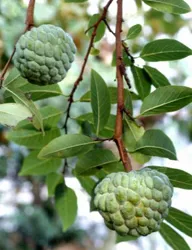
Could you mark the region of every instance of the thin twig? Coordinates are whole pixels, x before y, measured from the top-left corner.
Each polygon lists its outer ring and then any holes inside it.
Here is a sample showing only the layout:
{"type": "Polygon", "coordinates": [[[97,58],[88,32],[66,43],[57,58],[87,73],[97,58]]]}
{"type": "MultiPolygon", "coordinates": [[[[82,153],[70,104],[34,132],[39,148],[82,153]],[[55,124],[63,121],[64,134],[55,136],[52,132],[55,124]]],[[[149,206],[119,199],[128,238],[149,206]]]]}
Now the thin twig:
{"type": "Polygon", "coordinates": [[[114,0],[109,0],[107,4],[106,4],[100,17],[97,22],[93,25],[93,30],[89,44],[86,55],[85,56],[83,64],[79,75],[73,86],[72,90],[69,96],[68,103],[69,101],[68,106],[66,112],[66,116],[65,121],[63,127],[65,131],[66,135],[68,131],[67,126],[68,120],[70,116],[70,111],[72,104],[74,100],[74,98],[73,100],[74,94],[78,86],[83,79],[83,76],[84,72],[88,59],[92,46],[93,48],[94,39],[96,35],[97,30],[99,25],[105,18],[109,7],[113,1],[114,0]]]}
{"type": "MultiPolygon", "coordinates": [[[[27,10],[26,20],[25,22],[26,26],[23,33],[22,34],[26,33],[29,30],[34,26],[34,12],[35,4],[35,0],[30,0],[27,10]]],[[[14,44],[14,48],[13,51],[4,68],[2,71],[1,75],[0,76],[0,88],[2,88],[3,80],[4,82],[4,77],[8,69],[14,55],[16,51],[16,47],[14,44]]]]}
{"type": "Polygon", "coordinates": [[[118,7],[117,8],[117,14],[116,31],[115,36],[116,34],[116,74],[118,86],[118,95],[117,112],[115,128],[114,140],[118,148],[121,160],[123,164],[126,171],[131,171],[132,169],[131,163],[125,148],[122,140],[123,126],[123,120],[124,100],[124,88],[123,84],[122,63],[122,43],[121,39],[122,25],[122,16],[123,0],[118,0],[117,3],[118,7]]]}

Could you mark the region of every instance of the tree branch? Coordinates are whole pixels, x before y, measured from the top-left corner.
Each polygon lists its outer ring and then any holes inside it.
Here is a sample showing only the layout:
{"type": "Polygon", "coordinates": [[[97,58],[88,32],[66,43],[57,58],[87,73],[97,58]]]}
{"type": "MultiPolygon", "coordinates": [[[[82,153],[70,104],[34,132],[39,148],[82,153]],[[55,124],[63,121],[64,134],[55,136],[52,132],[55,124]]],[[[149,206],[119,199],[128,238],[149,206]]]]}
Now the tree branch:
{"type": "MultiPolygon", "coordinates": [[[[26,20],[25,22],[26,26],[24,30],[23,34],[27,32],[29,30],[34,26],[34,14],[35,0],[30,0],[27,10],[26,20]]],[[[3,70],[2,71],[1,75],[0,76],[0,88],[2,88],[3,80],[4,82],[4,77],[8,69],[14,55],[16,50],[16,46],[15,45],[12,53],[3,70]]],[[[17,42],[19,40],[18,38],[17,42]]]]}
{"type": "Polygon", "coordinates": [[[116,74],[118,86],[118,95],[117,112],[115,129],[114,140],[118,148],[120,156],[121,159],[123,164],[126,171],[130,171],[132,170],[131,163],[123,143],[122,139],[123,121],[124,101],[124,90],[123,79],[122,64],[123,66],[122,57],[122,44],[121,37],[122,27],[122,23],[123,19],[122,18],[123,0],[117,0],[117,6],[118,4],[117,11],[117,12],[116,33],[115,31],[116,39],[116,74]]]}
{"type": "Polygon", "coordinates": [[[113,1],[114,0],[109,0],[107,4],[106,4],[100,17],[98,20],[91,28],[93,28],[93,30],[89,44],[84,60],[80,73],[77,79],[74,84],[68,99],[69,103],[66,112],[66,116],[65,121],[63,127],[65,131],[66,135],[68,131],[67,126],[68,120],[70,117],[70,111],[72,104],[74,100],[74,98],[73,100],[74,94],[78,86],[83,79],[83,76],[84,72],[89,56],[92,46],[93,48],[94,39],[96,35],[97,30],[100,23],[105,20],[107,12],[109,7],[113,1]]]}

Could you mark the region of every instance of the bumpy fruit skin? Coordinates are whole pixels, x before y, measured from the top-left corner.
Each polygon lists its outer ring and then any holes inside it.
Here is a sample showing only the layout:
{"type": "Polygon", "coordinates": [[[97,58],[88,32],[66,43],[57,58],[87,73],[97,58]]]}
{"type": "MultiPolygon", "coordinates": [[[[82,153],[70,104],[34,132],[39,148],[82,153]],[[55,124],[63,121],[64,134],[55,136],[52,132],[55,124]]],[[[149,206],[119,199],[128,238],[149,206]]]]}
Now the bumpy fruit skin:
{"type": "Polygon", "coordinates": [[[41,85],[53,84],[59,82],[65,78],[67,72],[71,66],[71,64],[74,60],[74,55],[76,52],[76,48],[71,36],[59,27],[53,25],[47,24],[49,25],[42,25],[38,27],[33,27],[32,29],[21,36],[16,45],[16,52],[14,56],[14,64],[24,78],[27,78],[29,82],[36,84],[41,85]]]}
{"type": "Polygon", "coordinates": [[[167,176],[155,170],[144,168],[137,171],[132,171],[128,173],[123,172],[113,173],[106,176],[96,187],[94,191],[95,194],[94,199],[94,205],[103,217],[107,227],[115,231],[122,236],[128,235],[135,236],[147,235],[160,229],[160,224],[168,214],[169,207],[171,206],[171,200],[173,193],[173,188],[167,176]]]}

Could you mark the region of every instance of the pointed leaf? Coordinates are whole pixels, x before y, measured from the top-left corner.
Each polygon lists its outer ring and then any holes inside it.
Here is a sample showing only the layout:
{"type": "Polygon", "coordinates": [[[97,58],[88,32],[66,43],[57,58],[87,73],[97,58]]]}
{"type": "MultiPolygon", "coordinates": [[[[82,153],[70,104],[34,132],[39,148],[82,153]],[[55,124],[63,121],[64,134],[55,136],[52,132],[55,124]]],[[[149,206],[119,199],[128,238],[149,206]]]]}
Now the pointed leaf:
{"type": "Polygon", "coordinates": [[[53,140],[43,148],[40,152],[38,156],[40,158],[50,158],[54,157],[59,158],[64,158],[76,156],[80,154],[85,153],[92,149],[93,146],[98,143],[98,141],[94,141],[89,137],[85,136],[81,134],[66,134],[68,135],[63,135],[53,140]]]}
{"type": "Polygon", "coordinates": [[[147,73],[150,76],[152,85],[153,85],[157,88],[163,86],[170,85],[169,81],[168,80],[160,71],[155,68],[148,66],[146,66],[145,64],[144,69],[147,73]]]}
{"type": "Polygon", "coordinates": [[[169,213],[167,218],[166,216],[166,220],[175,227],[187,235],[191,237],[192,237],[192,226],[191,228],[192,222],[192,216],[181,211],[173,207],[172,206],[169,210],[169,213]]]}
{"type": "Polygon", "coordinates": [[[149,166],[149,168],[155,169],[167,175],[169,178],[173,186],[178,188],[187,189],[192,189],[192,175],[184,171],[179,169],[163,167],[153,166],[149,166]]]}
{"type": "Polygon", "coordinates": [[[135,25],[130,28],[129,29],[126,39],[133,39],[137,37],[140,33],[142,30],[142,26],[139,24],[137,24],[135,25]]]}
{"type": "Polygon", "coordinates": [[[161,39],[150,42],[146,45],[145,46],[142,51],[140,55],[140,57],[146,61],[154,62],[159,61],[168,61],[181,59],[186,57],[190,55],[192,55],[192,50],[185,45],[176,40],[172,39],[161,39]]]}
{"type": "Polygon", "coordinates": [[[132,66],[131,69],[133,76],[135,84],[135,86],[139,95],[142,100],[150,93],[150,87],[151,89],[150,81],[151,81],[149,77],[144,70],[138,67],[134,66],[132,66]]]}
{"type": "MultiPolygon", "coordinates": [[[[104,36],[106,28],[105,23],[102,21],[101,21],[97,29],[95,39],[94,37],[94,42],[97,42],[104,36]]],[[[91,37],[93,32],[93,28],[91,28],[89,27],[91,27],[96,24],[100,17],[100,14],[95,14],[90,18],[88,26],[89,29],[90,28],[89,30],[88,33],[89,37],[91,37]]]]}
{"type": "Polygon", "coordinates": [[[8,132],[7,136],[8,140],[13,141],[18,144],[21,145],[23,145],[29,148],[30,149],[40,149],[43,147],[52,140],[57,137],[60,136],[60,130],[57,128],[52,129],[47,131],[45,131],[45,135],[38,131],[30,129],[26,129],[14,130],[8,132]]]}
{"type": "Polygon", "coordinates": [[[0,104],[0,123],[4,125],[12,126],[16,126],[20,121],[25,119],[33,117],[32,116],[32,114],[29,109],[24,106],[24,105],[13,103],[9,103],[7,104],[0,104]]]}
{"type": "Polygon", "coordinates": [[[96,131],[96,135],[99,135],[99,133],[105,126],[108,120],[110,113],[111,106],[110,102],[110,98],[107,86],[104,80],[103,79],[96,71],[92,70],[91,75],[91,104],[93,112],[94,124],[96,131]]]}
{"type": "Polygon", "coordinates": [[[191,10],[190,6],[184,1],[182,0],[143,0],[144,2],[153,8],[159,11],[171,13],[176,14],[182,14],[190,12],[191,10]]]}
{"type": "Polygon", "coordinates": [[[146,116],[155,115],[167,112],[170,112],[178,110],[192,102],[192,88],[190,88],[182,86],[167,86],[163,87],[160,87],[153,92],[144,99],[141,109],[141,113],[140,116],[146,116]]]}
{"type": "Polygon", "coordinates": [[[180,234],[179,234],[172,228],[168,225],[164,223],[161,223],[160,233],[161,235],[167,243],[171,246],[173,250],[190,250],[190,249],[186,242],[180,234]]]}
{"type": "Polygon", "coordinates": [[[55,192],[55,190],[58,185],[63,183],[64,185],[64,179],[63,175],[55,173],[51,173],[47,175],[46,178],[46,183],[48,191],[48,195],[49,197],[54,196],[55,192]]]}
{"type": "Polygon", "coordinates": [[[90,151],[79,158],[76,165],[75,172],[78,175],[86,176],[87,175],[94,175],[91,173],[93,173],[98,170],[99,167],[107,164],[116,162],[119,160],[113,155],[112,151],[105,149],[96,149],[91,151],[90,151]]]}
{"type": "Polygon", "coordinates": [[[35,118],[37,119],[33,120],[33,124],[35,128],[39,130],[40,128],[43,133],[44,133],[44,130],[42,117],[40,112],[37,108],[34,102],[28,99],[27,98],[21,91],[17,89],[18,90],[14,89],[10,90],[11,89],[6,88],[7,91],[11,93],[12,96],[15,101],[16,102],[21,104],[27,107],[31,112],[35,118]]]}
{"type": "Polygon", "coordinates": [[[59,159],[45,159],[41,160],[37,158],[39,151],[32,151],[24,160],[22,167],[19,173],[20,176],[33,175],[46,175],[53,172],[57,171],[61,166],[61,160],[59,159]]]}
{"type": "Polygon", "coordinates": [[[172,142],[169,137],[160,130],[156,130],[152,129],[151,130],[147,130],[144,134],[136,144],[134,152],[140,152],[144,154],[152,156],[156,156],[168,158],[173,160],[177,160],[175,149],[172,142]]]}
{"type": "Polygon", "coordinates": [[[70,188],[66,186],[64,188],[62,183],[61,185],[57,186],[55,194],[55,203],[56,209],[62,221],[63,232],[64,231],[66,231],[74,222],[76,218],[77,212],[77,198],[75,192],[70,188]]]}

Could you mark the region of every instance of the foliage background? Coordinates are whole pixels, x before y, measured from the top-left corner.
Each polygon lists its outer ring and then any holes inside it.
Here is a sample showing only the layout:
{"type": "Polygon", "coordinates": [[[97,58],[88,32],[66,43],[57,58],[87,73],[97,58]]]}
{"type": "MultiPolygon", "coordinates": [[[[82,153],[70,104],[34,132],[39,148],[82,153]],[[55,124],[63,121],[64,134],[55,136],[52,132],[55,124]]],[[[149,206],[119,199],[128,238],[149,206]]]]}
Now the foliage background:
{"type": "MultiPolygon", "coordinates": [[[[70,241],[74,244],[67,245],[68,249],[77,247],[73,249],[113,249],[115,241],[114,234],[106,230],[99,215],[94,212],[90,214],[88,202],[89,198],[82,190],[79,184],[69,176],[66,183],[70,186],[76,186],[77,194],[82,197],[79,205],[78,218],[73,228],[62,234],[60,221],[55,213],[51,199],[47,200],[47,194],[44,177],[18,177],[18,173],[24,158],[28,153],[25,147],[20,147],[6,139],[7,128],[0,126],[0,249],[10,250],[29,249],[55,249],[62,244],[62,250],[70,241]]],[[[67,3],[61,0],[38,0],[35,9],[35,21],[37,26],[46,23],[50,23],[60,26],[72,35],[78,49],[76,60],[64,81],[59,84],[64,94],[68,94],[77,75],[89,40],[85,33],[90,16],[102,10],[105,1],[89,1],[85,4],[79,4],[67,3]]],[[[191,47],[192,14],[180,15],[166,14],[152,10],[145,5],[140,9],[140,0],[133,0],[124,4],[124,30],[133,25],[139,23],[143,26],[143,34],[136,39],[130,42],[130,50],[136,57],[144,44],[157,38],[163,38],[172,37],[191,47]]],[[[160,160],[152,157],[151,165],[164,165],[182,169],[192,173],[190,166],[192,162],[191,154],[192,146],[192,104],[185,108],[162,117],[145,118],[143,122],[146,128],[161,128],[171,137],[178,153],[179,162],[173,162],[169,160],[160,160]]],[[[23,30],[27,4],[28,0],[0,0],[0,70],[4,66],[12,51],[16,39],[23,30]]],[[[91,56],[84,79],[75,96],[77,99],[88,89],[90,77],[89,68],[93,68],[99,72],[110,86],[114,86],[113,77],[116,71],[111,65],[112,55],[114,48],[114,37],[107,31],[104,40],[95,46],[100,50],[99,56],[91,56]]],[[[192,76],[191,63],[191,56],[180,61],[156,63],[150,65],[156,67],[170,79],[170,83],[187,86],[191,86],[192,76]]],[[[148,236],[148,240],[141,239],[130,243],[132,249],[168,249],[161,238],[155,234],[148,236]]],[[[188,203],[189,191],[177,189],[172,204],[188,213],[192,213],[192,205],[188,203]]],[[[68,100],[64,96],[38,101],[38,105],[42,107],[51,104],[64,111],[68,100]]],[[[72,111],[72,117],[88,112],[90,108],[88,104],[73,104],[72,111]]],[[[115,28],[115,3],[110,8],[109,17],[112,28],[115,28]]],[[[70,132],[77,132],[79,128],[71,121],[70,132]]],[[[115,249],[125,249],[128,243],[119,243],[115,249]]],[[[136,62],[140,67],[144,64],[139,58],[136,62]]],[[[185,236],[188,243],[192,245],[192,240],[185,236]]],[[[0,102],[3,102],[3,96],[0,92],[0,102]]],[[[191,1],[187,3],[192,6],[191,1]]],[[[135,164],[135,168],[140,167],[135,164]]]]}

